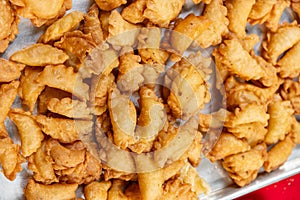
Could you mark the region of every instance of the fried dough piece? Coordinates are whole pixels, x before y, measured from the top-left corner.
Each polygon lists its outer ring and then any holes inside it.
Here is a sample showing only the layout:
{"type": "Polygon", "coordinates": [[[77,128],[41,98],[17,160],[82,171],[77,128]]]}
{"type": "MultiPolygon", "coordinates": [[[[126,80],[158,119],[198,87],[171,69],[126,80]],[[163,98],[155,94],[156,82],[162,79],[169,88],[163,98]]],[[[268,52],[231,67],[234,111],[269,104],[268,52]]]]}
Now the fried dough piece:
{"type": "Polygon", "coordinates": [[[291,7],[293,11],[297,13],[298,17],[300,16],[300,2],[296,1],[291,1],[291,7]]]}
{"type": "Polygon", "coordinates": [[[182,183],[182,181],[178,178],[174,179],[171,179],[167,181],[163,187],[163,192],[161,198],[161,199],[166,200],[179,199],[183,199],[198,200],[197,195],[196,193],[192,191],[192,187],[190,184],[182,183]]]}
{"type": "Polygon", "coordinates": [[[274,101],[270,103],[268,109],[268,113],[270,114],[270,118],[268,126],[268,131],[266,136],[265,141],[268,144],[272,144],[276,143],[280,140],[284,139],[286,134],[290,133],[291,127],[292,119],[294,111],[292,108],[290,101],[278,101],[274,100],[274,101]]]}
{"type": "Polygon", "coordinates": [[[37,82],[54,88],[60,89],[73,94],[81,100],[88,100],[89,98],[88,89],[89,91],[89,86],[85,83],[83,81],[79,73],[75,73],[72,67],[67,67],[64,65],[55,65],[57,66],[47,65],[41,73],[39,77],[37,78],[37,82]]]}
{"type": "Polygon", "coordinates": [[[112,184],[108,192],[107,196],[107,200],[128,200],[128,197],[123,193],[125,192],[123,192],[126,185],[126,182],[121,180],[116,179],[112,181],[112,184]]]}
{"type": "Polygon", "coordinates": [[[46,144],[47,151],[50,156],[53,160],[53,166],[55,170],[58,169],[65,169],[73,167],[75,167],[81,163],[84,162],[86,153],[84,149],[75,150],[71,150],[61,145],[58,141],[53,139],[49,139],[46,144]]]}
{"type": "Polygon", "coordinates": [[[39,96],[44,89],[45,85],[38,82],[36,80],[39,76],[42,71],[42,69],[38,68],[26,67],[20,79],[20,86],[18,89],[18,94],[22,100],[22,103],[29,107],[30,112],[33,112],[35,105],[36,102],[39,96]]]}
{"type": "Polygon", "coordinates": [[[233,113],[230,113],[226,116],[224,124],[225,127],[233,127],[244,124],[256,122],[259,122],[265,125],[269,124],[268,123],[268,120],[270,116],[270,115],[266,113],[266,111],[263,106],[254,104],[245,104],[247,105],[240,107],[242,108],[236,108],[233,113]]]}
{"type": "MultiPolygon", "coordinates": [[[[264,152],[260,150],[253,148],[251,150],[226,157],[222,163],[222,164],[224,168],[229,174],[229,175],[234,181],[237,184],[241,187],[253,181],[256,177],[259,169],[263,166],[264,162],[264,152]]],[[[264,144],[265,148],[266,150],[266,144],[265,146],[264,144]]]]}
{"type": "Polygon", "coordinates": [[[84,187],[84,195],[86,199],[87,200],[107,200],[108,193],[107,195],[107,193],[111,186],[112,185],[110,181],[106,181],[96,182],[97,181],[93,182],[84,187]]]}
{"type": "Polygon", "coordinates": [[[69,93],[55,88],[53,88],[46,86],[43,92],[39,95],[38,108],[38,113],[41,114],[46,114],[47,110],[47,106],[50,99],[55,98],[61,99],[66,98],[72,98],[72,94],[69,93]]]}
{"type": "Polygon", "coordinates": [[[93,123],[91,121],[77,120],[59,118],[55,118],[47,117],[43,115],[38,115],[37,117],[36,115],[36,120],[40,125],[42,130],[45,134],[49,135],[53,138],[63,143],[70,143],[75,141],[79,139],[79,135],[84,134],[90,133],[92,131],[92,127],[93,123]]]}
{"type": "Polygon", "coordinates": [[[108,42],[113,45],[116,46],[132,46],[135,44],[137,36],[140,30],[139,27],[141,26],[133,24],[132,24],[123,19],[121,15],[117,10],[113,10],[110,15],[108,20],[109,24],[108,31],[109,31],[108,42]]]}
{"type": "Polygon", "coordinates": [[[14,5],[16,8],[16,12],[21,16],[25,18],[29,18],[33,24],[34,25],[38,27],[39,27],[45,24],[45,25],[49,25],[50,24],[57,19],[63,16],[67,10],[71,9],[72,5],[72,1],[68,0],[57,0],[49,2],[45,2],[37,0],[20,0],[18,1],[11,1],[14,5]]]}
{"type": "Polygon", "coordinates": [[[286,79],[282,86],[281,90],[280,91],[281,97],[285,100],[289,100],[291,103],[295,112],[295,114],[299,114],[300,112],[300,83],[289,79],[286,79]]]}
{"type": "Polygon", "coordinates": [[[208,157],[212,162],[214,162],[218,160],[223,159],[228,156],[243,152],[250,150],[250,147],[246,140],[240,139],[229,133],[223,132],[220,136],[217,142],[211,151],[209,152],[208,157]]]}
{"type": "Polygon", "coordinates": [[[280,1],[272,0],[258,0],[253,6],[249,16],[249,21],[252,25],[265,23],[266,27],[270,29],[271,31],[275,32],[277,29],[279,25],[279,21],[285,8],[289,7],[290,3],[290,1],[286,0],[278,0],[280,1]]]}
{"type": "Polygon", "coordinates": [[[40,148],[42,141],[44,138],[44,136],[39,126],[32,117],[30,113],[31,112],[26,112],[22,110],[18,109],[13,109],[9,112],[8,116],[14,123],[17,127],[20,135],[22,155],[26,157],[30,156],[32,153],[36,152],[38,148],[40,148]]]}
{"type": "Polygon", "coordinates": [[[139,92],[140,96],[140,100],[139,100],[141,111],[137,122],[137,126],[135,130],[135,134],[140,140],[134,144],[129,146],[131,150],[138,153],[142,153],[142,152],[151,150],[152,144],[158,133],[164,126],[166,122],[167,118],[162,100],[158,99],[158,98],[153,90],[146,87],[142,87],[139,92]]]}
{"type": "Polygon", "coordinates": [[[104,179],[105,181],[114,180],[132,181],[136,181],[137,179],[137,175],[136,173],[124,172],[118,171],[111,168],[107,166],[103,165],[103,170],[104,179]]]}
{"type": "Polygon", "coordinates": [[[33,173],[33,177],[35,181],[37,181],[41,182],[45,184],[50,184],[55,182],[59,182],[58,178],[57,178],[52,165],[53,165],[54,161],[53,160],[50,156],[47,151],[47,141],[44,140],[40,148],[34,153],[30,156],[28,158],[28,167],[33,173]]]}
{"type": "Polygon", "coordinates": [[[282,15],[285,9],[289,7],[290,5],[290,1],[288,0],[281,0],[277,1],[270,13],[270,15],[265,24],[267,28],[274,32],[278,29],[279,25],[279,22],[282,15]]]}
{"type": "Polygon", "coordinates": [[[273,146],[269,152],[268,150],[267,159],[264,164],[264,167],[267,172],[270,172],[276,169],[280,166],[283,165],[290,155],[292,151],[295,146],[295,139],[293,135],[292,134],[288,134],[285,138],[285,139],[276,144],[274,147],[273,146]]]}
{"type": "Polygon", "coordinates": [[[91,78],[93,74],[94,75],[100,75],[102,74],[107,76],[111,73],[114,68],[118,67],[119,63],[119,61],[118,56],[119,58],[118,52],[111,48],[110,49],[109,45],[106,43],[99,45],[91,51],[82,64],[79,69],[79,73],[81,74],[82,78],[91,78]]]}
{"type": "Polygon", "coordinates": [[[23,157],[20,155],[19,150],[20,149],[19,145],[15,144],[13,144],[12,140],[8,137],[0,139],[0,165],[2,166],[3,172],[6,178],[12,181],[16,178],[16,174],[22,170],[21,164],[25,161],[23,157]]]}
{"type": "Polygon", "coordinates": [[[193,14],[189,14],[189,15],[180,21],[176,23],[171,35],[171,38],[170,38],[172,46],[181,56],[184,52],[199,35],[204,32],[204,30],[208,28],[210,26],[211,22],[206,17],[202,16],[196,16],[193,14]]]}
{"type": "Polygon", "coordinates": [[[97,0],[95,1],[97,5],[98,5],[100,9],[106,11],[110,11],[116,8],[117,8],[122,5],[127,3],[127,0],[97,0]]]}
{"type": "Polygon", "coordinates": [[[120,59],[119,72],[117,80],[117,85],[121,92],[130,93],[137,91],[139,88],[144,82],[144,78],[142,74],[144,69],[144,65],[140,64],[141,60],[141,56],[135,55],[132,51],[121,56],[120,59]]]}
{"type": "Polygon", "coordinates": [[[192,185],[191,186],[192,193],[193,192],[194,192],[198,195],[200,195],[202,193],[208,194],[207,193],[209,188],[208,184],[203,180],[200,177],[196,169],[191,164],[187,162],[180,170],[180,177],[183,181],[183,183],[192,185]]]}
{"type": "Polygon", "coordinates": [[[242,124],[235,127],[227,127],[227,130],[238,138],[245,138],[250,146],[252,147],[264,141],[265,135],[266,135],[268,130],[267,130],[266,126],[267,125],[260,122],[251,122],[253,123],[242,124]]]}
{"type": "Polygon", "coordinates": [[[51,199],[64,200],[68,200],[75,199],[76,197],[76,191],[78,187],[78,184],[69,184],[57,183],[50,185],[45,185],[38,183],[31,179],[30,179],[24,191],[25,197],[27,199],[37,200],[40,199],[51,199]]]}
{"type": "Polygon", "coordinates": [[[189,62],[184,59],[180,60],[182,61],[176,63],[173,67],[168,70],[167,74],[168,78],[172,81],[170,89],[170,94],[167,101],[171,109],[174,116],[185,119],[194,114],[204,107],[204,104],[210,102],[210,95],[208,91],[208,86],[205,80],[205,76],[202,72],[189,62]]]}
{"type": "Polygon", "coordinates": [[[274,93],[278,90],[280,83],[280,82],[274,83],[271,87],[267,88],[263,88],[247,83],[240,83],[232,76],[228,78],[227,79],[225,83],[226,97],[227,107],[230,108],[234,108],[241,105],[241,104],[250,103],[255,103],[259,105],[264,105],[266,106],[273,98],[274,93]]]}
{"type": "Polygon", "coordinates": [[[113,133],[114,143],[118,146],[123,149],[126,149],[129,145],[134,143],[134,132],[136,124],[137,116],[135,107],[133,103],[132,103],[127,95],[122,95],[118,89],[117,88],[113,88],[109,91],[108,102],[108,107],[110,115],[112,125],[113,129],[113,133]]]}
{"type": "Polygon", "coordinates": [[[226,16],[227,16],[227,8],[223,5],[223,1],[221,0],[212,0],[206,7],[204,11],[203,16],[210,20],[211,22],[210,26],[205,30],[196,38],[196,42],[203,48],[206,48],[212,45],[216,45],[221,43],[222,39],[222,37],[228,33],[228,27],[229,21],[226,16]]]}
{"type": "Polygon", "coordinates": [[[279,73],[282,78],[294,78],[300,75],[300,42],[299,42],[293,46],[278,62],[277,64],[279,67],[279,73]]]}
{"type": "Polygon", "coordinates": [[[25,65],[16,63],[11,61],[5,60],[7,59],[0,58],[0,82],[10,82],[14,80],[19,78],[21,74],[21,72],[25,67],[25,65]]]}
{"type": "Polygon", "coordinates": [[[160,27],[167,28],[172,20],[173,20],[178,16],[181,11],[184,4],[184,0],[148,0],[146,4],[146,8],[144,11],[143,16],[148,19],[153,23],[160,27]]]}
{"type": "Polygon", "coordinates": [[[84,17],[84,22],[82,26],[83,33],[87,34],[91,34],[93,40],[97,45],[102,43],[104,41],[104,37],[101,25],[99,18],[99,10],[96,4],[93,4],[89,9],[87,13],[84,17]]]}
{"type": "Polygon", "coordinates": [[[268,32],[267,35],[267,40],[263,42],[262,46],[265,51],[263,52],[263,56],[269,61],[273,64],[276,64],[279,55],[283,53],[287,50],[294,46],[296,43],[300,41],[300,27],[295,23],[297,22],[294,22],[290,24],[286,23],[282,25],[278,28],[276,32],[272,33],[273,32],[268,32]]]}
{"type": "Polygon", "coordinates": [[[84,18],[84,14],[82,12],[78,11],[73,11],[62,18],[58,20],[48,27],[44,33],[39,39],[39,42],[48,43],[52,41],[58,40],[60,38],[67,32],[74,30],[84,18]]]}
{"type": "Polygon", "coordinates": [[[20,81],[13,81],[7,84],[2,84],[0,90],[0,124],[3,124],[10,109],[16,97],[17,93],[17,89],[20,83],[18,82],[20,81]]]}
{"type": "Polygon", "coordinates": [[[77,70],[85,60],[87,56],[96,46],[91,35],[88,35],[84,34],[80,31],[76,30],[77,31],[69,32],[65,33],[63,37],[62,37],[60,41],[54,43],[54,46],[65,51],[69,56],[69,60],[67,61],[70,66],[74,66],[77,70]]]}
{"type": "Polygon", "coordinates": [[[292,120],[292,128],[291,133],[295,136],[296,140],[295,140],[297,144],[300,144],[300,122],[294,117],[292,120]]]}
{"type": "Polygon", "coordinates": [[[109,89],[113,86],[113,81],[114,83],[115,78],[112,73],[107,76],[103,75],[99,76],[96,76],[92,78],[92,81],[90,93],[90,99],[92,107],[91,110],[93,114],[98,115],[102,115],[107,109],[107,105],[108,93],[109,89]]]}
{"type": "MultiPolygon", "coordinates": [[[[261,81],[264,85],[268,86],[272,86],[272,81],[268,81],[270,74],[269,70],[266,68],[270,66],[261,66],[258,60],[251,56],[248,51],[245,50],[239,40],[235,38],[229,40],[225,40],[213,54],[218,63],[222,63],[230,73],[236,75],[245,80],[257,80],[261,81]]],[[[275,68],[273,74],[271,75],[276,75],[275,68]]]]}
{"type": "Polygon", "coordinates": [[[102,171],[101,165],[99,161],[93,156],[88,152],[86,150],[83,143],[81,141],[77,141],[77,142],[67,145],[63,147],[58,144],[57,148],[51,148],[50,152],[55,151],[57,152],[50,153],[56,162],[54,164],[55,172],[61,182],[83,184],[81,183],[87,184],[100,178],[102,171]],[[73,167],[65,167],[66,164],[69,165],[77,165],[73,167]],[[69,158],[63,161],[64,157],[69,158]],[[60,149],[63,151],[61,151],[63,155],[59,152],[60,149]],[[84,152],[84,158],[81,157],[84,152]],[[82,160],[83,158],[83,162],[81,162],[82,160]]]}
{"type": "Polygon", "coordinates": [[[10,60],[24,64],[31,66],[38,66],[55,65],[64,63],[69,57],[68,55],[63,52],[63,51],[49,45],[43,44],[33,44],[28,47],[18,51],[13,54],[10,58],[10,60]]]}
{"type": "Polygon", "coordinates": [[[258,24],[262,24],[267,21],[268,17],[269,19],[270,14],[274,8],[274,6],[277,2],[277,0],[256,0],[256,1],[252,8],[248,18],[249,22],[253,25],[258,24]]]}
{"type": "Polygon", "coordinates": [[[145,20],[145,16],[144,18],[143,13],[146,8],[147,0],[137,0],[131,3],[131,4],[127,6],[123,9],[121,14],[124,19],[129,22],[134,24],[141,23],[145,20]]]}
{"type": "Polygon", "coordinates": [[[86,102],[81,102],[83,101],[76,100],[69,98],[64,98],[60,100],[61,99],[55,98],[51,98],[48,103],[47,105],[47,109],[52,112],[57,113],[64,116],[71,118],[87,119],[91,119],[92,117],[90,111],[90,110],[87,106],[86,102]]]}
{"type": "Polygon", "coordinates": [[[242,38],[246,36],[246,32],[245,32],[247,20],[250,13],[252,7],[255,3],[255,0],[250,0],[246,1],[240,0],[229,0],[225,2],[228,12],[227,16],[229,20],[229,24],[228,26],[229,30],[236,34],[239,38],[242,38]]]}
{"type": "Polygon", "coordinates": [[[12,7],[11,3],[7,0],[2,0],[0,3],[0,21],[1,25],[0,30],[0,53],[2,53],[7,49],[9,42],[10,42],[15,39],[15,36],[18,32],[19,17],[16,15],[12,7]]]}

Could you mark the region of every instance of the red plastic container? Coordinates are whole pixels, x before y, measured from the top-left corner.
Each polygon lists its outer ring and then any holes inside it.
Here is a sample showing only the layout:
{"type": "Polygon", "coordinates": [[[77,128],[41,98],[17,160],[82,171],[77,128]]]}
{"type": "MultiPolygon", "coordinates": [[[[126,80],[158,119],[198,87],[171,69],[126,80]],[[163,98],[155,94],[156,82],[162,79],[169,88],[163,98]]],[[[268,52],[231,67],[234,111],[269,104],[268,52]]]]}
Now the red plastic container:
{"type": "Polygon", "coordinates": [[[277,182],[273,184],[241,197],[236,199],[237,200],[300,200],[300,174],[293,176],[284,180],[277,182]]]}

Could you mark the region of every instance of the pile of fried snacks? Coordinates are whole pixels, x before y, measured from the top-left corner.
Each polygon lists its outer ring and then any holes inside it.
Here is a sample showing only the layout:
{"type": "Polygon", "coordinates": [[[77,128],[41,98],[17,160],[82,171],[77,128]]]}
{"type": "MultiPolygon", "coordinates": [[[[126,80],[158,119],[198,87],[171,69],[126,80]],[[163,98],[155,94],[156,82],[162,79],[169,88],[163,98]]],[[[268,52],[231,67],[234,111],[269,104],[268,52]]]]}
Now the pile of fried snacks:
{"type": "Polygon", "coordinates": [[[18,26],[21,17],[30,19],[32,26],[39,27],[44,26],[45,30],[36,43],[14,52],[9,59],[0,58],[0,165],[6,178],[13,181],[26,163],[32,174],[24,190],[24,197],[29,200],[42,199],[53,200],[81,199],[92,200],[148,200],[197,199],[200,194],[209,192],[209,186],[196,170],[203,154],[212,162],[220,162],[226,172],[238,186],[242,187],[254,181],[260,171],[271,172],[285,163],[295,146],[300,143],[300,124],[295,117],[300,111],[300,26],[296,20],[292,22],[280,22],[281,14],[288,9],[299,19],[300,15],[300,0],[147,0],[95,0],[86,13],[76,11],[66,12],[72,8],[72,0],[0,0],[0,53],[4,52],[18,35],[18,26]],[[213,100],[212,85],[224,99],[218,108],[205,114],[201,111],[213,100]],[[220,130],[220,134],[211,149],[204,154],[204,138],[220,130]],[[247,26],[258,25],[264,27],[265,35],[247,34],[247,26]],[[11,120],[19,132],[8,133],[6,120],[11,120]],[[203,13],[189,12],[188,3],[197,8],[203,6],[203,13]],[[19,134],[21,145],[11,139],[10,134],[19,134]],[[211,57],[202,53],[206,48],[212,50],[211,57]],[[76,196],[77,188],[83,188],[83,196],[76,196]],[[14,106],[15,99],[20,99],[23,106],[14,106]],[[211,84],[212,77],[218,77],[215,84],[211,84]],[[194,51],[187,56],[182,55],[190,50],[194,51]],[[253,51],[258,46],[259,51],[253,51]]]}

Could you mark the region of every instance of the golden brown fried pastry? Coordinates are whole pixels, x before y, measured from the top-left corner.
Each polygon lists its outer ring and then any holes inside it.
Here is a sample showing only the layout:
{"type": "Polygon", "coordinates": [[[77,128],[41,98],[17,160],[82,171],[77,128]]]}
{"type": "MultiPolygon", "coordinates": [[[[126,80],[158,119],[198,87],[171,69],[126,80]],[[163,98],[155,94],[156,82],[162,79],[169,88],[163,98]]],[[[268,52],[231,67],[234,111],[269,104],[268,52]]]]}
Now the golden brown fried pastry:
{"type": "Polygon", "coordinates": [[[55,98],[61,99],[64,98],[72,98],[72,94],[69,93],[58,89],[53,88],[46,86],[42,93],[39,95],[38,100],[38,113],[41,114],[46,114],[47,110],[47,105],[50,100],[50,99],[55,98]]]}
{"type": "Polygon", "coordinates": [[[174,179],[171,179],[166,182],[163,187],[163,193],[161,199],[166,200],[179,199],[183,199],[198,200],[197,195],[196,193],[192,191],[192,187],[190,184],[182,183],[182,181],[178,178],[174,179]]]}
{"type": "Polygon", "coordinates": [[[281,0],[277,1],[270,13],[269,17],[265,24],[267,28],[268,28],[272,31],[276,31],[277,30],[279,26],[279,22],[284,10],[290,6],[290,1],[288,0],[281,0]]]}
{"type": "Polygon", "coordinates": [[[257,0],[253,6],[249,16],[249,21],[252,25],[265,23],[266,27],[270,29],[271,31],[275,32],[277,29],[279,25],[279,21],[282,14],[285,8],[289,7],[290,3],[290,1],[286,0],[278,0],[280,1],[274,0],[257,0]]]}
{"type": "Polygon", "coordinates": [[[91,34],[93,40],[96,45],[100,44],[104,41],[104,37],[100,21],[99,16],[99,10],[96,4],[93,4],[89,9],[87,13],[84,17],[84,21],[82,27],[82,29],[83,33],[87,34],[91,34]]]}
{"type": "Polygon", "coordinates": [[[169,23],[177,17],[181,11],[182,7],[184,4],[184,0],[148,0],[146,4],[146,8],[144,11],[143,16],[148,19],[153,23],[161,27],[167,28],[169,25],[169,23]]]}
{"type": "Polygon", "coordinates": [[[204,104],[210,102],[210,94],[208,91],[208,86],[205,79],[205,75],[202,71],[192,64],[183,58],[180,62],[178,62],[169,69],[167,73],[167,78],[170,80],[164,80],[171,82],[170,89],[170,94],[168,98],[168,105],[169,105],[173,115],[176,117],[186,119],[198,112],[204,107],[204,104]]]}
{"type": "Polygon", "coordinates": [[[17,1],[11,1],[15,6],[18,14],[25,18],[29,18],[35,26],[39,27],[45,24],[50,24],[58,18],[62,17],[65,13],[67,9],[68,11],[72,6],[72,1],[68,0],[57,0],[53,1],[41,2],[37,0],[21,0],[17,1]]]}
{"type": "Polygon", "coordinates": [[[268,144],[272,144],[276,143],[280,140],[284,139],[286,134],[290,133],[291,127],[292,119],[294,111],[292,108],[290,101],[287,101],[275,100],[270,103],[268,108],[268,112],[270,115],[270,117],[268,125],[268,130],[267,134],[265,138],[265,142],[268,144]]]}
{"type": "Polygon", "coordinates": [[[113,10],[110,15],[108,20],[109,25],[108,30],[109,31],[108,42],[114,46],[132,46],[135,44],[137,36],[140,30],[139,27],[141,26],[133,24],[132,24],[123,19],[121,15],[117,10],[113,10]]]}
{"type": "Polygon", "coordinates": [[[143,22],[145,19],[143,13],[146,8],[147,0],[137,0],[131,3],[131,4],[127,6],[123,9],[121,14],[124,19],[131,23],[135,24],[143,22]]]}
{"type": "Polygon", "coordinates": [[[223,45],[222,43],[217,50],[215,50],[213,54],[218,63],[222,63],[225,68],[231,73],[245,80],[257,80],[261,81],[264,85],[268,86],[272,86],[273,81],[267,81],[271,75],[276,77],[276,71],[271,69],[269,71],[267,67],[273,67],[261,65],[261,64],[268,64],[263,62],[262,60],[258,60],[250,54],[244,49],[242,44],[240,43],[238,39],[234,38],[232,39],[223,41],[223,45]]]}
{"type": "Polygon", "coordinates": [[[293,11],[297,13],[298,17],[300,16],[300,2],[298,1],[291,1],[291,7],[293,11]]]}
{"type": "Polygon", "coordinates": [[[2,167],[5,177],[12,181],[16,178],[16,174],[22,170],[21,164],[24,162],[24,158],[19,154],[20,149],[19,145],[13,143],[12,140],[8,137],[0,139],[0,164],[2,167]]]}
{"type": "Polygon", "coordinates": [[[27,106],[31,112],[33,112],[35,105],[36,102],[39,96],[44,89],[45,85],[38,82],[36,80],[39,76],[42,71],[42,69],[38,68],[26,67],[20,79],[20,86],[18,89],[18,94],[22,100],[22,103],[27,106]]]}
{"type": "Polygon", "coordinates": [[[69,98],[64,98],[60,100],[61,99],[55,98],[51,98],[48,103],[47,105],[47,109],[52,112],[55,113],[71,118],[87,119],[91,119],[92,118],[90,110],[87,106],[86,102],[81,102],[83,101],[76,100],[69,98]]]}
{"type": "Polygon", "coordinates": [[[280,166],[283,165],[290,155],[295,145],[295,138],[293,134],[288,134],[284,139],[278,143],[268,151],[267,158],[264,164],[264,167],[267,172],[270,172],[276,169],[280,166]]]}
{"type": "Polygon", "coordinates": [[[193,192],[194,192],[198,195],[200,195],[202,193],[203,193],[207,194],[209,187],[207,183],[203,180],[200,177],[196,169],[187,162],[180,170],[180,179],[182,179],[183,183],[192,185],[191,186],[192,193],[193,192]]]}
{"type": "Polygon", "coordinates": [[[45,184],[50,184],[55,182],[59,182],[58,178],[56,176],[55,172],[53,168],[53,164],[54,162],[47,151],[47,141],[44,140],[41,147],[33,154],[28,158],[28,167],[33,173],[33,177],[35,181],[41,182],[45,184]]]}
{"type": "Polygon", "coordinates": [[[51,199],[64,200],[68,200],[75,199],[76,197],[76,189],[78,188],[78,184],[69,184],[57,183],[49,185],[45,185],[38,183],[31,179],[30,179],[24,191],[25,197],[27,199],[37,200],[40,199],[51,199]]]}
{"type": "Polygon", "coordinates": [[[117,180],[117,179],[125,181],[136,181],[137,179],[137,175],[136,173],[124,172],[115,170],[107,166],[103,165],[103,170],[104,180],[106,181],[113,180],[117,180]]]}
{"type": "Polygon", "coordinates": [[[233,127],[244,124],[256,122],[259,122],[265,125],[267,125],[268,124],[269,114],[266,113],[266,111],[263,106],[254,104],[246,104],[248,105],[244,105],[240,108],[236,108],[233,113],[228,113],[226,116],[224,124],[225,127],[233,127]]]}
{"type": "Polygon", "coordinates": [[[71,67],[67,67],[64,65],[47,65],[36,80],[38,82],[47,86],[63,90],[72,94],[77,97],[81,100],[88,100],[89,98],[88,89],[89,91],[89,86],[85,83],[83,81],[79,73],[75,73],[73,68],[71,67]]]}
{"type": "Polygon", "coordinates": [[[300,42],[299,42],[293,46],[278,62],[277,64],[279,67],[279,73],[282,78],[294,78],[300,75],[300,42]]]}
{"type": "Polygon", "coordinates": [[[171,35],[171,39],[170,37],[172,47],[174,48],[176,52],[182,55],[184,52],[199,35],[204,32],[204,30],[208,28],[212,22],[205,17],[201,16],[196,16],[193,14],[189,14],[189,15],[180,21],[176,23],[171,35]]]}
{"type": "Polygon", "coordinates": [[[289,79],[286,79],[282,86],[281,90],[280,91],[281,97],[285,100],[289,100],[291,103],[295,112],[295,114],[299,114],[300,112],[300,83],[289,79]]]}
{"type": "Polygon", "coordinates": [[[91,88],[90,91],[91,111],[93,114],[98,115],[102,115],[107,109],[107,103],[108,93],[109,89],[113,86],[113,81],[114,83],[115,78],[112,73],[107,76],[105,75],[96,76],[92,78],[91,88]]]}
{"type": "Polygon", "coordinates": [[[232,76],[228,78],[227,79],[225,85],[227,107],[231,109],[236,107],[242,104],[249,103],[255,103],[257,104],[266,106],[272,99],[274,94],[278,89],[280,85],[280,81],[274,84],[270,87],[266,88],[259,87],[255,85],[248,83],[243,83],[239,82],[232,76]]]}
{"type": "Polygon", "coordinates": [[[17,93],[17,89],[19,85],[19,81],[13,81],[7,84],[2,84],[0,90],[0,124],[3,124],[10,109],[16,97],[17,93]]]}
{"type": "Polygon", "coordinates": [[[163,178],[163,171],[162,169],[158,169],[158,170],[150,172],[144,173],[138,173],[138,178],[139,186],[141,193],[142,199],[149,200],[155,199],[159,199],[161,196],[163,192],[163,188],[162,187],[165,180],[163,178]]]}
{"type": "Polygon", "coordinates": [[[68,55],[63,52],[63,51],[49,45],[43,44],[33,44],[33,45],[18,51],[13,54],[10,58],[10,60],[24,64],[31,66],[44,66],[52,64],[55,65],[59,64],[63,64],[69,57],[68,55]]]}
{"type": "Polygon", "coordinates": [[[100,9],[106,11],[110,11],[122,5],[122,4],[126,4],[127,2],[127,0],[97,0],[95,1],[97,5],[98,5],[100,9]]]}
{"type": "Polygon", "coordinates": [[[43,35],[39,38],[39,42],[48,43],[59,39],[67,32],[74,30],[84,18],[84,14],[83,13],[78,11],[75,11],[68,14],[62,18],[53,23],[52,25],[47,28],[43,35]]]}
{"type": "Polygon", "coordinates": [[[267,21],[270,16],[270,14],[274,8],[275,3],[276,5],[277,0],[256,0],[256,1],[252,8],[248,19],[251,24],[262,24],[266,21],[267,21]]]}
{"type": "Polygon", "coordinates": [[[130,53],[124,53],[126,54],[120,56],[119,74],[118,75],[117,81],[117,85],[121,92],[130,93],[137,91],[139,88],[144,82],[144,78],[142,74],[144,70],[144,65],[140,64],[141,60],[140,56],[136,55],[132,52],[128,52],[130,53]]]}
{"type": "Polygon", "coordinates": [[[109,91],[108,102],[108,107],[110,115],[112,125],[113,129],[113,133],[114,143],[118,146],[123,149],[126,149],[129,145],[134,143],[134,132],[136,125],[137,116],[136,111],[134,104],[130,101],[129,96],[120,93],[120,91],[115,87],[114,87],[109,91]]]}
{"type": "Polygon", "coordinates": [[[203,16],[210,20],[211,22],[210,26],[199,35],[196,39],[197,43],[203,48],[206,48],[212,45],[216,45],[221,43],[222,39],[222,36],[226,35],[228,32],[228,27],[227,27],[229,23],[228,19],[226,18],[227,14],[227,8],[223,5],[223,1],[221,0],[212,0],[206,7],[204,11],[203,16]]]}
{"type": "Polygon", "coordinates": [[[112,181],[112,184],[108,192],[107,196],[107,200],[128,200],[128,198],[124,193],[124,189],[126,185],[126,182],[121,180],[116,179],[112,181]]]}
{"type": "Polygon", "coordinates": [[[209,152],[208,157],[212,162],[222,159],[228,156],[243,152],[250,150],[250,147],[246,140],[240,139],[229,133],[223,132],[220,136],[217,142],[211,151],[209,152]]]}
{"type": "Polygon", "coordinates": [[[0,3],[0,22],[1,26],[0,31],[0,53],[2,53],[7,49],[9,42],[10,42],[15,39],[15,36],[18,32],[19,17],[16,15],[14,10],[12,7],[11,3],[7,0],[2,0],[0,3]]]}
{"type": "Polygon", "coordinates": [[[0,82],[9,82],[19,78],[21,74],[21,72],[25,67],[26,66],[22,64],[18,64],[14,62],[6,60],[7,59],[0,58],[0,82]]]}
{"type": "MultiPolygon", "coordinates": [[[[251,150],[226,157],[222,163],[222,164],[224,168],[229,174],[229,176],[233,179],[235,183],[242,187],[243,186],[253,181],[256,177],[259,169],[263,166],[264,160],[264,152],[255,148],[251,149],[251,150]]],[[[266,150],[266,144],[265,146],[264,144],[265,148],[266,150]]]]}
{"type": "Polygon", "coordinates": [[[38,148],[40,148],[42,140],[44,139],[44,136],[39,126],[35,121],[31,115],[30,112],[26,112],[20,109],[13,109],[9,112],[8,116],[14,123],[17,126],[19,134],[20,134],[21,144],[22,155],[26,157],[37,151],[38,148]]]}
{"type": "Polygon", "coordinates": [[[295,136],[295,140],[297,144],[300,144],[300,122],[294,117],[292,120],[292,127],[291,134],[295,136]]]}
{"type": "Polygon", "coordinates": [[[65,33],[63,37],[62,37],[60,41],[54,43],[54,46],[60,49],[61,49],[68,54],[69,58],[67,61],[68,65],[75,67],[76,69],[80,68],[81,64],[85,61],[86,57],[96,46],[91,35],[89,33],[88,35],[84,34],[80,31],[76,30],[77,31],[69,32],[65,33]]]}
{"type": "Polygon", "coordinates": [[[236,34],[239,38],[242,38],[246,36],[246,30],[245,32],[247,20],[250,13],[252,7],[255,3],[255,0],[249,0],[245,1],[241,0],[227,0],[225,3],[225,4],[227,8],[228,12],[227,16],[229,20],[229,24],[228,26],[229,30],[236,34]]]}
{"type": "MultiPolygon", "coordinates": [[[[141,87],[140,92],[139,90],[140,98],[139,102],[141,110],[137,122],[137,126],[135,130],[135,135],[140,139],[139,143],[140,142],[144,140],[147,144],[154,140],[158,133],[164,126],[166,122],[167,118],[164,108],[164,106],[160,99],[158,98],[153,90],[146,87],[141,87]]],[[[131,147],[128,148],[132,149],[134,151],[131,147]]],[[[142,152],[138,152],[136,153],[140,153],[142,152]]]]}
{"type": "Polygon", "coordinates": [[[107,200],[107,193],[111,186],[112,185],[110,181],[106,181],[96,182],[97,181],[93,182],[84,187],[84,195],[86,199],[87,200],[107,200]]]}
{"type": "Polygon", "coordinates": [[[287,50],[294,46],[296,43],[300,41],[300,27],[295,23],[297,22],[294,22],[290,24],[286,23],[282,25],[278,28],[276,32],[272,33],[273,32],[268,32],[267,35],[267,40],[263,42],[263,44],[262,45],[265,51],[263,52],[263,56],[269,61],[273,64],[276,64],[279,55],[283,53],[287,50]]]}
{"type": "Polygon", "coordinates": [[[47,117],[43,115],[39,115],[35,117],[36,121],[40,124],[42,131],[46,134],[59,141],[63,143],[70,143],[75,141],[79,139],[79,135],[91,133],[93,124],[91,121],[77,120],[58,118],[47,117]]]}

